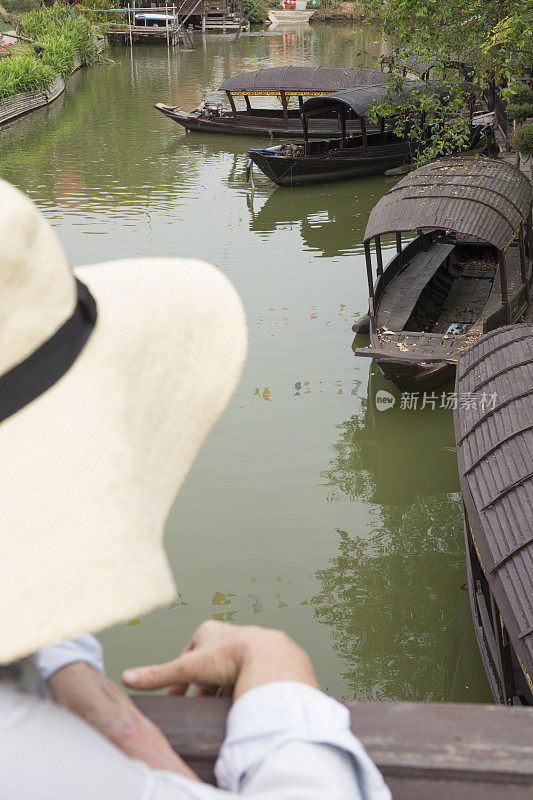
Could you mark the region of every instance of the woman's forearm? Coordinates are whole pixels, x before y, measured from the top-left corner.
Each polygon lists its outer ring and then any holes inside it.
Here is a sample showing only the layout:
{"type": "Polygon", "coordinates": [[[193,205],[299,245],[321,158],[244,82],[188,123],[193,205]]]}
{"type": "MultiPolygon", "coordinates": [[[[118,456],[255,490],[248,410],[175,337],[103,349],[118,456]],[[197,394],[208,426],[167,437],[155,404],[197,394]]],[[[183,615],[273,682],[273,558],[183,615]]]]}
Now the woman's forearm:
{"type": "Polygon", "coordinates": [[[59,670],[48,679],[48,686],[55,701],[59,704],[87,721],[128,755],[144,762],[154,769],[168,770],[195,780],[199,780],[196,775],[175,752],[159,728],[141,713],[126,694],[108,678],[102,675],[89,665],[82,662],[75,662],[59,670]]]}

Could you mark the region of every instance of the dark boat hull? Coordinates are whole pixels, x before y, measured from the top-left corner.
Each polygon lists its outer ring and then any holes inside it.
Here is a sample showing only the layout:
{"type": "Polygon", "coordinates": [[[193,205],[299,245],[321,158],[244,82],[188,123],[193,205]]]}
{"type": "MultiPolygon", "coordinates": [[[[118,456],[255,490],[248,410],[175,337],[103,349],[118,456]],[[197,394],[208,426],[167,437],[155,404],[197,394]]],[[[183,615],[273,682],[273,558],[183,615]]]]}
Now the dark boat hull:
{"type": "MultiPolygon", "coordinates": [[[[261,116],[259,109],[252,115],[239,112],[238,116],[234,117],[230,112],[219,117],[209,118],[183,112],[159,103],[154,107],[167,117],[190,131],[196,131],[204,133],[229,134],[243,136],[295,138],[304,139],[304,134],[301,119],[298,113],[289,115],[286,122],[282,115],[272,112],[273,116],[261,116]]],[[[339,127],[337,116],[329,118],[312,119],[309,124],[309,137],[314,138],[333,138],[339,135],[339,127]]],[[[360,133],[360,123],[354,120],[347,123],[347,132],[352,135],[360,133]]]]}
{"type": "Polygon", "coordinates": [[[389,154],[358,156],[351,158],[306,158],[290,157],[259,151],[250,151],[249,155],[251,159],[267,177],[279,186],[296,186],[359,178],[383,173],[389,169],[401,166],[408,157],[408,147],[400,151],[389,154]]]}
{"type": "Polygon", "coordinates": [[[429,392],[441,386],[455,377],[456,368],[454,364],[450,364],[446,362],[438,362],[425,366],[419,362],[393,361],[373,356],[383,375],[394,383],[402,392],[415,393],[429,392]]]}

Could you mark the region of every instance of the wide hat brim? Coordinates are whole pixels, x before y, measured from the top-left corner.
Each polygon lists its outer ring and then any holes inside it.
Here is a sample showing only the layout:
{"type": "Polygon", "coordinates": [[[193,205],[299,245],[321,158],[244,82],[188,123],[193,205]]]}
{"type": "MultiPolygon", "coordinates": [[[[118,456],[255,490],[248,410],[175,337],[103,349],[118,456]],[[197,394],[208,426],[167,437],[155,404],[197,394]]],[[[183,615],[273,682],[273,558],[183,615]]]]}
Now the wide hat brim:
{"type": "Polygon", "coordinates": [[[3,530],[0,540],[1,586],[0,664],[16,660],[41,647],[85,631],[92,632],[150,610],[174,598],[176,590],[162,545],[164,524],[174,498],[202,442],[234,392],[246,354],[246,329],[243,307],[234,289],[219,270],[197,261],[170,259],[137,259],[98,264],[74,270],[96,299],[99,314],[93,332],[71,369],[45,393],[0,424],[0,516],[3,530]]]}

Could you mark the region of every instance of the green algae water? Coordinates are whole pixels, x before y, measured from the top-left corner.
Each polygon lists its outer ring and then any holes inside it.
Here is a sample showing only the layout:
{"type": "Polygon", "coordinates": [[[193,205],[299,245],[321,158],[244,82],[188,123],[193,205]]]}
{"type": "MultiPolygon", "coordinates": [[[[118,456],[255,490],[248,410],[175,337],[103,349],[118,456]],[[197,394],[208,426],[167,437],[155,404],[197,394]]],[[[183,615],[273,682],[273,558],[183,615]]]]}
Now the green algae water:
{"type": "MultiPolygon", "coordinates": [[[[463,526],[451,412],[436,402],[417,409],[403,408],[400,396],[381,376],[373,361],[353,357],[351,327],[356,315],[366,312],[367,289],[361,242],[369,210],[394,182],[386,177],[292,189],[275,188],[257,172],[254,191],[245,182],[248,147],[262,145],[262,139],[188,134],[152,108],[157,100],[190,109],[206,98],[221,99],[216,90],[224,78],[247,70],[280,65],[371,66],[388,44],[373,27],[279,27],[265,34],[242,35],[236,46],[231,35],[196,35],[194,52],[164,46],[116,47],[105,54],[115,60],[74,74],[62,99],[0,129],[0,174],[30,195],[57,230],[73,265],[146,255],[196,257],[214,263],[229,276],[241,294],[248,316],[251,351],[237,393],[200,453],[171,512],[164,540],[180,592],[174,604],[101,633],[109,673],[116,678],[125,666],[174,658],[198,623],[207,617],[279,627],[291,634],[311,653],[323,688],[338,698],[452,701],[488,701],[490,697],[473,634],[467,593],[463,526]],[[395,405],[384,412],[376,408],[375,394],[383,389],[395,395],[395,405]]],[[[385,239],[386,259],[393,247],[385,239]]]]}

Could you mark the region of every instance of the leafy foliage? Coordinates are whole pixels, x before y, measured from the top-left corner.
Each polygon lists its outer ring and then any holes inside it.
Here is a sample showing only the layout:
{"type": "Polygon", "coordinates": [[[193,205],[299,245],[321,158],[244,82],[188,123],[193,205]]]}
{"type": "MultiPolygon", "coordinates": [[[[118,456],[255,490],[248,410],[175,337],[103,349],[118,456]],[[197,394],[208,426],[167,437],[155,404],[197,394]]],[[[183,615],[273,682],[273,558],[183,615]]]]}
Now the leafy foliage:
{"type": "MultiPolygon", "coordinates": [[[[524,76],[525,70],[533,61],[533,13],[530,0],[455,0],[386,0],[361,0],[367,14],[380,21],[393,43],[391,84],[399,74],[414,71],[411,59],[414,53],[423,65],[417,70],[424,73],[426,67],[431,67],[431,77],[445,81],[455,88],[467,77],[480,89],[487,88],[494,79],[496,86],[519,85],[524,76]]],[[[432,109],[433,118],[441,121],[434,127],[433,152],[448,151],[456,140],[458,147],[464,136],[464,120],[466,104],[461,111],[458,94],[450,105],[446,103],[432,109]],[[455,124],[452,112],[459,113],[460,119],[455,124]]],[[[526,103],[532,99],[518,97],[511,102],[519,118],[523,118],[526,103]]],[[[414,136],[415,142],[420,133],[415,130],[414,136]]]]}
{"type": "MultiPolygon", "coordinates": [[[[262,0],[252,14],[250,18],[251,24],[261,24],[267,19],[268,13],[268,4],[262,0]]],[[[244,0],[244,15],[246,16],[252,9],[257,1],[258,0],[244,0]]]]}
{"type": "Polygon", "coordinates": [[[88,63],[95,59],[97,53],[90,22],[77,14],[70,7],[57,5],[51,8],[44,7],[21,16],[21,27],[24,35],[36,41],[43,48],[37,58],[32,53],[9,59],[3,59],[0,63],[0,97],[7,97],[21,92],[42,90],[51,84],[58,75],[68,78],[74,69],[75,61],[80,58],[88,63]]]}
{"type": "Polygon", "coordinates": [[[533,158],[533,123],[528,123],[517,127],[512,137],[512,143],[515,149],[525,157],[533,158]]]}
{"type": "Polygon", "coordinates": [[[8,58],[0,60],[0,98],[8,97],[17,93],[38,91],[52,83],[57,74],[50,65],[46,64],[30,55],[26,55],[18,58],[8,58]]]}

